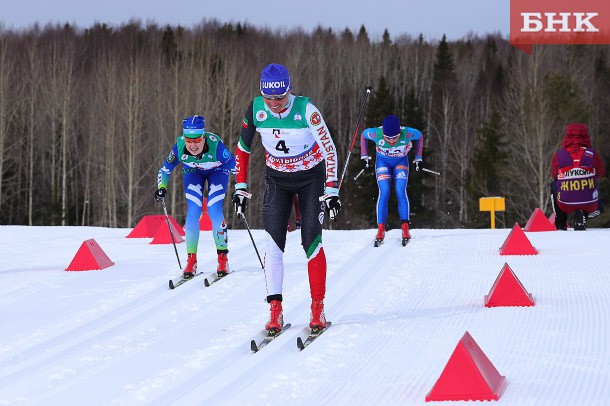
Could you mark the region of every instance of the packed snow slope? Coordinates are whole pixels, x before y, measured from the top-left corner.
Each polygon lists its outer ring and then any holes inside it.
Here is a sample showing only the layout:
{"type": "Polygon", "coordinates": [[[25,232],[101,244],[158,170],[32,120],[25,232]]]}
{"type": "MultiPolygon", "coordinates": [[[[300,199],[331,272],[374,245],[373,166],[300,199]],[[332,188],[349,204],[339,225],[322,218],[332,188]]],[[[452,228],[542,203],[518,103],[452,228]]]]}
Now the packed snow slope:
{"type": "MultiPolygon", "coordinates": [[[[246,230],[229,230],[231,275],[206,289],[201,277],[169,291],[168,279],[180,273],[172,245],[149,245],[150,239],[126,239],[129,229],[0,226],[0,405],[313,405],[379,405],[472,404],[464,402],[424,402],[463,335],[468,332],[508,383],[497,405],[610,405],[610,230],[526,233],[540,254],[533,256],[502,256],[498,254],[511,229],[481,230],[412,230],[413,239],[405,248],[400,245],[399,230],[389,230],[384,246],[373,248],[374,230],[324,232],[323,240],[328,262],[326,316],[334,325],[302,353],[296,346],[296,337],[308,323],[310,299],[305,257],[298,232],[289,233],[285,256],[284,317],[293,327],[257,354],[250,352],[250,339],[262,329],[269,315],[263,273],[246,230]],[[535,301],[535,306],[486,308],[483,301],[506,262],[535,301]],[[116,265],[97,271],[65,272],[82,243],[93,238],[116,265]]],[[[214,270],[216,261],[211,232],[201,232],[199,270],[214,270]]],[[[265,237],[263,230],[252,230],[260,252],[264,253],[265,237]]],[[[184,266],[185,243],[177,245],[184,266]]]]}

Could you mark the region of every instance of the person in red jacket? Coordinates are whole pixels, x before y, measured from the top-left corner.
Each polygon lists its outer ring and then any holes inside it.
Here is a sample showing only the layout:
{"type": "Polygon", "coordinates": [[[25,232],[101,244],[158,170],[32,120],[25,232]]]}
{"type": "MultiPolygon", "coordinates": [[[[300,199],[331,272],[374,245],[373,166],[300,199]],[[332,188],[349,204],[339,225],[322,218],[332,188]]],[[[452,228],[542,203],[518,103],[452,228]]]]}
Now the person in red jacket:
{"type": "Polygon", "coordinates": [[[551,175],[554,180],[551,185],[553,207],[555,212],[555,225],[558,230],[567,230],[567,220],[568,214],[574,212],[574,230],[586,230],[586,219],[599,215],[601,206],[597,180],[605,175],[606,170],[602,159],[598,152],[593,149],[586,125],[577,123],[567,125],[565,134],[561,147],[554,155],[551,162],[551,175]]]}

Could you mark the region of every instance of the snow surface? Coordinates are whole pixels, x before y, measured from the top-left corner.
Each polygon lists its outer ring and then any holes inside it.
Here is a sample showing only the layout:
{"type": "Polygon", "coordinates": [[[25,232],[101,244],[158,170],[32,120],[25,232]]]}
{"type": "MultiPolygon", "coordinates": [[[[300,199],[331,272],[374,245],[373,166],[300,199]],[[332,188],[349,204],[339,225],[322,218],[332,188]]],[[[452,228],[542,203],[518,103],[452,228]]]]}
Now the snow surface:
{"type": "MultiPolygon", "coordinates": [[[[201,277],[171,291],[167,280],[177,274],[177,262],[172,245],[150,245],[150,239],[126,239],[130,229],[0,226],[0,405],[89,405],[195,405],[310,405],[314,404],[361,405],[474,404],[470,402],[424,402],[463,335],[468,332],[508,383],[497,405],[610,405],[610,230],[526,233],[540,254],[535,256],[500,256],[499,250],[511,230],[412,230],[413,239],[407,247],[400,247],[399,230],[388,231],[386,243],[378,249],[371,246],[375,231],[324,231],[324,244],[328,262],[326,316],[334,325],[302,353],[296,348],[296,337],[309,322],[309,291],[305,258],[298,233],[289,233],[285,257],[284,316],[293,326],[258,354],[251,353],[249,343],[269,318],[263,273],[246,230],[229,231],[231,275],[206,289],[201,277]],[[535,307],[484,308],[484,298],[506,262],[535,300],[535,307]],[[93,238],[115,264],[101,271],[65,272],[83,241],[93,238]]],[[[210,232],[201,232],[199,270],[215,269],[216,260],[210,232]]],[[[262,255],[265,236],[261,229],[252,231],[262,255]]],[[[177,247],[185,264],[185,243],[177,247]]]]}

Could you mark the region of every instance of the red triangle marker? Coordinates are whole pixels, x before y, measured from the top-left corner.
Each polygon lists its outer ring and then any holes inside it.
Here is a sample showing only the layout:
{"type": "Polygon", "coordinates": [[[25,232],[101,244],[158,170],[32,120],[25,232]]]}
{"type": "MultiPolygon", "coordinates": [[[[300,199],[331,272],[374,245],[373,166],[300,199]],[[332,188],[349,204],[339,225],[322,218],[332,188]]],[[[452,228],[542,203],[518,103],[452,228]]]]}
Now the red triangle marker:
{"type": "Polygon", "coordinates": [[[514,226],[507,238],[500,249],[500,255],[537,255],[538,253],[537,249],[533,247],[529,240],[517,222],[514,226]]]}
{"type": "Polygon", "coordinates": [[[494,283],[488,295],[485,296],[485,307],[514,306],[534,306],[535,304],[532,295],[528,292],[506,262],[494,283]]]}
{"type": "Polygon", "coordinates": [[[203,231],[210,231],[213,229],[211,220],[209,216],[207,211],[203,212],[200,218],[200,230],[203,231]]]}
{"type": "Polygon", "coordinates": [[[203,198],[203,210],[202,214],[200,218],[200,230],[203,231],[210,231],[213,229],[212,224],[207,208],[207,198],[203,198]]]}
{"type": "Polygon", "coordinates": [[[554,225],[549,221],[540,208],[536,208],[530,217],[526,225],[523,230],[529,232],[536,232],[555,231],[556,229],[554,225]]]}
{"type": "Polygon", "coordinates": [[[459,342],[440,376],[431,390],[426,396],[425,401],[447,401],[470,400],[490,401],[499,399],[506,386],[506,379],[497,370],[467,331],[459,342]]]}
{"type": "MultiPolygon", "coordinates": [[[[160,227],[159,228],[153,239],[149,244],[172,244],[172,235],[171,237],[170,232],[167,223],[160,227]]],[[[172,231],[173,237],[173,241],[177,244],[183,242],[184,240],[177,229],[174,225],[170,223],[172,231]]]]}
{"type": "MultiPolygon", "coordinates": [[[[164,225],[167,229],[167,221],[164,215],[145,215],[125,238],[154,238],[160,228],[164,225]]],[[[173,217],[169,215],[169,219],[181,236],[185,236],[185,232],[173,217]]]]}
{"type": "Polygon", "coordinates": [[[94,239],[90,239],[83,242],[69,266],[64,270],[69,271],[77,271],[100,270],[115,264],[113,263],[94,239]]]}
{"type": "Polygon", "coordinates": [[[159,228],[165,220],[163,215],[145,215],[138,223],[130,233],[128,234],[126,238],[150,238],[154,237],[159,228]]]}

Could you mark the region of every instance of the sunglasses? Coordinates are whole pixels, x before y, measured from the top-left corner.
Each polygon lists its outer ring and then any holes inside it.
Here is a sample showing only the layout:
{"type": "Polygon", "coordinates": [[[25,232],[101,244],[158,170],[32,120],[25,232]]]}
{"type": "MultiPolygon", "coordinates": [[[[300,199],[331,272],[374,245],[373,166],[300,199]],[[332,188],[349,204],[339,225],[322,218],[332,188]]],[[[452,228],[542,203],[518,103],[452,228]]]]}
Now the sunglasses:
{"type": "Polygon", "coordinates": [[[284,93],[279,95],[268,95],[262,92],[261,93],[264,98],[268,100],[282,100],[288,95],[288,91],[284,93]]]}
{"type": "Polygon", "coordinates": [[[185,142],[189,144],[196,143],[198,143],[202,141],[203,137],[201,136],[202,137],[194,138],[186,138],[185,136],[185,142]]]}
{"type": "Polygon", "coordinates": [[[398,139],[400,135],[400,133],[394,136],[388,136],[384,134],[383,133],[383,137],[389,141],[394,141],[398,139]]]}

